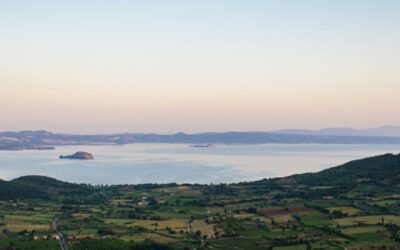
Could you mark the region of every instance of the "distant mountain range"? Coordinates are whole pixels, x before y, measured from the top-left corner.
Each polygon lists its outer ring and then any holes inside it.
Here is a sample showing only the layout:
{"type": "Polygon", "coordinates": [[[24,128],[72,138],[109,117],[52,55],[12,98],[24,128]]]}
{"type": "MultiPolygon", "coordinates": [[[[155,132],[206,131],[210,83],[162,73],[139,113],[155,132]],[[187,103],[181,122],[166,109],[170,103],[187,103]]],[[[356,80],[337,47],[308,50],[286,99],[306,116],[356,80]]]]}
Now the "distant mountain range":
{"type": "Polygon", "coordinates": [[[387,125],[382,127],[362,129],[342,128],[325,128],[317,130],[299,129],[292,129],[272,131],[275,133],[284,134],[312,135],[329,135],[352,136],[381,136],[396,137],[400,137],[400,126],[393,126],[387,125]]]}
{"type": "Polygon", "coordinates": [[[78,135],[55,133],[42,130],[38,131],[0,132],[0,150],[21,150],[26,149],[49,150],[56,146],[67,145],[86,145],[109,144],[153,143],[177,143],[198,144],[209,143],[232,144],[256,144],[269,143],[292,144],[308,143],[331,144],[400,144],[400,127],[388,126],[380,128],[364,129],[360,130],[344,128],[336,128],[316,130],[303,130],[299,129],[275,131],[271,132],[222,132],[189,134],[183,133],[170,134],[132,133],[128,133],[105,135],[78,135]]]}

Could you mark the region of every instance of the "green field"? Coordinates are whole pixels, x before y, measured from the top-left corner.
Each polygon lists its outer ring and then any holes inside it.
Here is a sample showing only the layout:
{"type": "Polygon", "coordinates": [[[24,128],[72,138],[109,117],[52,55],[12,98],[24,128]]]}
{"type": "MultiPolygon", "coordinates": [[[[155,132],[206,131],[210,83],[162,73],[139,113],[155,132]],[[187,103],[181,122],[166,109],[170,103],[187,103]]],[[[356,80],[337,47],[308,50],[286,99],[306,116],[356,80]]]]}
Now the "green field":
{"type": "Polygon", "coordinates": [[[358,217],[342,218],[333,220],[334,223],[340,226],[349,226],[361,224],[367,224],[371,225],[382,223],[391,223],[395,224],[400,225],[400,216],[390,215],[377,215],[375,216],[362,216],[358,217]]]}
{"type": "Polygon", "coordinates": [[[343,233],[349,235],[367,233],[376,233],[379,231],[386,231],[386,228],[382,226],[366,226],[358,227],[360,226],[357,226],[353,227],[347,227],[339,230],[343,233]]]}
{"type": "Polygon", "coordinates": [[[360,210],[353,207],[331,207],[327,209],[332,213],[335,212],[340,212],[344,214],[351,215],[357,215],[361,212],[360,210]]]}

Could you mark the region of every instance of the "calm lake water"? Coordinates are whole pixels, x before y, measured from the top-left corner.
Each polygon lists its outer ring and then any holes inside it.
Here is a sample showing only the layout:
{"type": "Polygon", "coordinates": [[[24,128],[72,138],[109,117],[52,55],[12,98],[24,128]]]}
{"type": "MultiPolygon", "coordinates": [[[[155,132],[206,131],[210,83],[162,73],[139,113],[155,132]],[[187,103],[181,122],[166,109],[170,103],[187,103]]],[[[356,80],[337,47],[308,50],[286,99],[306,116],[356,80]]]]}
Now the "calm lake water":
{"type": "Polygon", "coordinates": [[[330,145],[308,144],[292,145],[282,144],[244,145],[217,145],[211,148],[195,148],[180,144],[133,144],[121,146],[70,146],[58,147],[53,151],[0,151],[0,178],[8,180],[25,175],[44,175],[71,182],[98,184],[114,184],[161,183],[175,182],[180,183],[213,183],[247,181],[307,172],[314,172],[338,165],[356,159],[386,153],[400,153],[400,145],[330,145]],[[86,151],[94,154],[95,160],[86,161],[58,159],[59,155],[71,154],[77,151],[86,151]]]}

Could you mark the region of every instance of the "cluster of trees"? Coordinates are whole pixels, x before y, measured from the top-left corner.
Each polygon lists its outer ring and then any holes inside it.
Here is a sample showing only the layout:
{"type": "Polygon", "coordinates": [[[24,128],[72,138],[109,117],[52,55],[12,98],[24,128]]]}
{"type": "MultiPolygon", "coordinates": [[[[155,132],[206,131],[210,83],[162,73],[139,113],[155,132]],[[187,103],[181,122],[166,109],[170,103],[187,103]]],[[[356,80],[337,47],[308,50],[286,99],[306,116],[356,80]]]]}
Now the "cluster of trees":
{"type": "Polygon", "coordinates": [[[147,240],[143,242],[138,243],[132,242],[126,242],[121,240],[115,239],[85,239],[80,241],[73,245],[73,249],[78,250],[96,249],[97,250],[172,250],[169,246],[163,244],[157,243],[147,240]]]}

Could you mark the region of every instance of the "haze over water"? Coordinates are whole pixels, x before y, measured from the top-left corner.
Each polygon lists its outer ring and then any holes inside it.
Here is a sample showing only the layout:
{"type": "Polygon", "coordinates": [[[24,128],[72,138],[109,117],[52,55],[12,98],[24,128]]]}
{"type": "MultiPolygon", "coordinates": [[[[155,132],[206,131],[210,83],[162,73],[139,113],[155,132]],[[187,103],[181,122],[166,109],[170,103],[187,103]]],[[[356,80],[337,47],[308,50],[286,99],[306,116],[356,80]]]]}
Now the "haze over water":
{"type": "Polygon", "coordinates": [[[343,145],[297,144],[229,145],[218,145],[213,148],[195,148],[182,144],[133,144],[122,146],[70,146],[58,147],[53,151],[0,151],[0,178],[7,180],[25,175],[44,175],[70,182],[100,184],[172,183],[214,183],[248,181],[307,172],[315,172],[344,163],[351,160],[390,152],[395,153],[400,153],[400,145],[343,145]],[[79,150],[87,151],[94,154],[95,160],[84,161],[76,160],[59,160],[58,155],[73,153],[79,150]]]}

